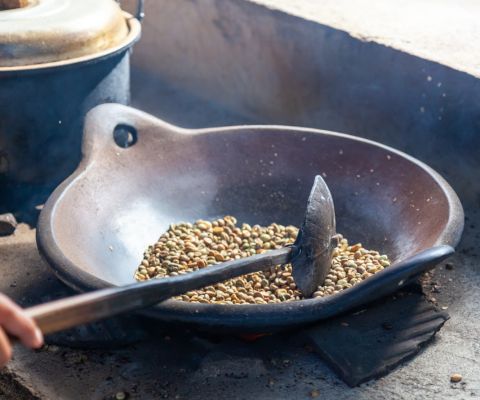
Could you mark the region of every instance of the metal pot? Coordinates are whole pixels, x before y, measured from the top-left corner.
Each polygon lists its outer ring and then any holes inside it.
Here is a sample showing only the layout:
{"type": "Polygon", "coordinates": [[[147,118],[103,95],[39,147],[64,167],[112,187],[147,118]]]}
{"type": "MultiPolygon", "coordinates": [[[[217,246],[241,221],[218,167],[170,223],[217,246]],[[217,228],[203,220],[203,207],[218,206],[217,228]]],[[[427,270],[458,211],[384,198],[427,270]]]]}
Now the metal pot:
{"type": "Polygon", "coordinates": [[[0,2],[0,181],[55,185],[71,173],[81,158],[81,140],[84,116],[89,109],[104,102],[129,103],[130,92],[129,81],[129,60],[131,47],[139,39],[141,31],[140,22],[143,1],[139,3],[139,13],[136,18],[122,11],[114,0],[27,0],[17,1],[17,8],[11,9],[14,0],[0,2]]]}

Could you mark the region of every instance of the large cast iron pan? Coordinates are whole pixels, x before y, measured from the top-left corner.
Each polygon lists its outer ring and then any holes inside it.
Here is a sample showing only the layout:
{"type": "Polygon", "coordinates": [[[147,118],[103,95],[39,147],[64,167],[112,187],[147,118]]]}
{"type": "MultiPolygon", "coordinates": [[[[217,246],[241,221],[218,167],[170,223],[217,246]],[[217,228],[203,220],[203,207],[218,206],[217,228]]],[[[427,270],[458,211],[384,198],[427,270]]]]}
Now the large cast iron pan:
{"type": "Polygon", "coordinates": [[[81,291],[133,282],[133,273],[147,245],[152,244],[171,222],[234,215],[241,221],[261,224],[276,223],[301,225],[307,199],[315,174],[321,174],[329,185],[336,206],[337,230],[351,240],[389,255],[395,264],[352,288],[331,297],[270,305],[223,305],[193,304],[170,300],[144,312],[162,320],[194,324],[208,329],[246,331],[271,331],[330,317],[394,291],[450,254],[460,238],[463,227],[463,211],[458,198],[449,185],[428,166],[394,149],[366,140],[342,134],[311,129],[274,126],[246,126],[196,130],[187,130],[172,126],[149,115],[121,105],[108,104],[96,107],[87,115],[83,144],[83,159],[77,170],[52,195],[41,213],[37,238],[40,251],[59,278],[72,287],[81,291]],[[119,126],[129,131],[129,140],[119,141],[122,131],[119,126]],[[430,250],[437,245],[450,245],[430,250]]]}

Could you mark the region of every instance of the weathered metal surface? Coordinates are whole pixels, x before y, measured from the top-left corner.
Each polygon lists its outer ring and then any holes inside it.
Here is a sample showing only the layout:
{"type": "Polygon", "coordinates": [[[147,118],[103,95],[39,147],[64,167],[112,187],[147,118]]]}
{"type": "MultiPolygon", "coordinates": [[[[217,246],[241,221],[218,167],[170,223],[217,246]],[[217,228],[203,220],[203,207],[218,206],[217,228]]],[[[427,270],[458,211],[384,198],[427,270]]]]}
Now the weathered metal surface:
{"type": "Polygon", "coordinates": [[[305,216],[297,238],[295,242],[295,254],[291,261],[293,266],[292,273],[296,284],[305,296],[310,297],[324,281],[330,270],[331,266],[333,251],[336,245],[334,238],[335,233],[335,213],[333,200],[329,189],[325,182],[320,176],[316,176],[307,204],[305,216]]]}
{"type": "Polygon", "coordinates": [[[0,67],[32,66],[38,64],[70,59],[93,54],[113,48],[125,41],[129,32],[127,20],[117,3],[113,0],[84,0],[80,1],[70,0],[33,0],[17,4],[20,8],[11,8],[16,4],[12,4],[5,10],[0,9],[0,67]]]}
{"type": "Polygon", "coordinates": [[[129,50],[140,33],[139,21],[129,19],[130,33],[126,42],[105,52],[69,60],[23,67],[0,68],[0,178],[7,182],[19,182],[57,184],[69,174],[80,160],[81,136],[84,116],[89,109],[101,103],[110,102],[128,104],[130,98],[129,87],[129,50]]]}
{"type": "Polygon", "coordinates": [[[40,250],[60,278],[77,289],[90,289],[133,282],[133,271],[146,247],[173,221],[212,218],[219,215],[231,214],[248,223],[279,223],[300,225],[313,176],[325,174],[336,202],[338,231],[348,237],[389,255],[394,265],[365,281],[334,296],[277,304],[236,306],[186,303],[178,301],[167,301],[145,313],[169,321],[196,323],[208,328],[246,330],[272,330],[329,317],[397,289],[409,280],[451,254],[452,249],[448,246],[428,250],[436,245],[457,245],[463,228],[463,212],[457,196],[440,176],[424,164],[393,149],[358,138],[319,130],[269,126],[250,126],[189,131],[174,127],[137,110],[118,105],[102,105],[91,112],[87,119],[83,147],[84,158],[76,172],[55,191],[43,210],[39,221],[38,242],[40,250]],[[132,147],[118,147],[113,138],[114,128],[119,124],[131,126],[138,140],[132,147]]]}
{"type": "MultiPolygon", "coordinates": [[[[140,22],[127,13],[121,13],[116,2],[101,2],[111,10],[126,28],[119,40],[104,41],[95,48],[83,47],[87,52],[63,57],[58,55],[51,59],[24,61],[17,65],[0,64],[0,179],[3,185],[28,184],[41,184],[48,188],[57,184],[71,172],[80,159],[81,135],[85,114],[91,108],[106,101],[128,104],[130,97],[130,69],[129,65],[130,49],[140,36],[140,22]]],[[[68,7],[60,7],[57,2],[44,0],[30,7],[0,12],[2,27],[17,22],[19,30],[23,29],[20,22],[29,17],[36,19],[37,10],[41,14],[51,10],[52,24],[63,24],[56,14],[65,8],[87,6],[82,2],[68,2],[68,7]]],[[[75,35],[61,35],[62,30],[52,30],[43,16],[37,18],[42,22],[39,29],[45,29],[45,34],[54,35],[60,42],[81,39],[75,35]]],[[[16,46],[12,43],[8,44],[8,51],[0,48],[0,53],[11,52],[16,61],[20,59],[17,51],[35,48],[33,44],[16,46]]],[[[39,37],[39,51],[56,51],[45,38],[39,37]]],[[[88,35],[93,33],[88,31],[89,25],[69,24],[68,30],[73,26],[88,35]]],[[[65,51],[70,47],[60,43],[57,47],[65,51]]],[[[99,18],[102,23],[101,14],[91,13],[93,19],[99,18]]],[[[35,27],[28,25],[29,32],[34,36],[35,27]]],[[[114,30],[107,18],[102,22],[114,30]]],[[[5,35],[15,35],[14,31],[7,29],[5,35]]],[[[20,35],[26,40],[35,40],[24,35],[20,35]]],[[[96,36],[97,42],[102,41],[96,36]]]]}
{"type": "Polygon", "coordinates": [[[84,116],[89,109],[103,102],[114,101],[125,104],[129,103],[129,55],[127,51],[101,62],[78,66],[72,69],[57,69],[31,74],[4,74],[0,71],[0,156],[3,160],[1,174],[4,179],[23,182],[59,182],[73,170],[81,158],[81,135],[84,116]]]}

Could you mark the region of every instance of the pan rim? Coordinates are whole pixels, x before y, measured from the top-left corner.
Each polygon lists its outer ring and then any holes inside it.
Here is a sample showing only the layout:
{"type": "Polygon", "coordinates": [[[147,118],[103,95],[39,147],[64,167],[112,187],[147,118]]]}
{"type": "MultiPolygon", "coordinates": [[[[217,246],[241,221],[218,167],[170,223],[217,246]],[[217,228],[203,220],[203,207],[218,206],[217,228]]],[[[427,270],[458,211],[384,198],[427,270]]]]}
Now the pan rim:
{"type": "MultiPolygon", "coordinates": [[[[394,271],[399,262],[356,285],[337,294],[321,298],[315,298],[283,303],[254,305],[228,305],[191,303],[175,300],[171,300],[158,304],[147,310],[141,311],[142,314],[159,318],[166,321],[189,322],[205,325],[241,327],[245,324],[257,326],[286,326],[305,323],[329,317],[339,313],[331,311],[332,303],[340,303],[353,293],[366,292],[376,287],[388,271],[394,271]]],[[[278,125],[240,125],[190,130],[174,127],[170,128],[183,133],[198,135],[217,133],[235,134],[242,131],[256,133],[264,131],[302,132],[315,135],[337,137],[362,143],[373,146],[400,157],[414,164],[430,176],[446,197],[449,209],[447,221],[435,244],[454,247],[459,243],[463,229],[463,208],[457,195],[445,179],[433,169],[421,161],[403,152],[372,140],[337,132],[312,128],[278,125]]],[[[115,286],[77,267],[61,250],[55,239],[53,224],[57,207],[70,188],[88,172],[89,167],[95,161],[85,153],[82,161],[74,172],[51,194],[40,215],[37,230],[37,243],[40,253],[50,266],[57,277],[69,286],[78,291],[83,291],[115,286]]],[[[120,109],[126,109],[152,121],[164,122],[145,113],[125,106],[107,104],[96,107],[89,113],[103,111],[98,109],[113,107],[120,109]]],[[[350,307],[346,306],[341,309],[345,311],[350,307]]]]}

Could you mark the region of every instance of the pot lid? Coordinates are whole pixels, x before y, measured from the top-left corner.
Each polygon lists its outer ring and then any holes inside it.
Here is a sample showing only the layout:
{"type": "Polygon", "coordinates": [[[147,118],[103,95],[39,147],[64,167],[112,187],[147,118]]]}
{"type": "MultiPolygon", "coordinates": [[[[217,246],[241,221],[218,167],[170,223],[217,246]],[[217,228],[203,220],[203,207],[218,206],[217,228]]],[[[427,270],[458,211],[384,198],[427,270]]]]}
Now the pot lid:
{"type": "Polygon", "coordinates": [[[11,67],[41,64],[72,59],[105,51],[116,46],[129,35],[129,26],[126,15],[114,0],[0,0],[0,67],[11,67]]]}

